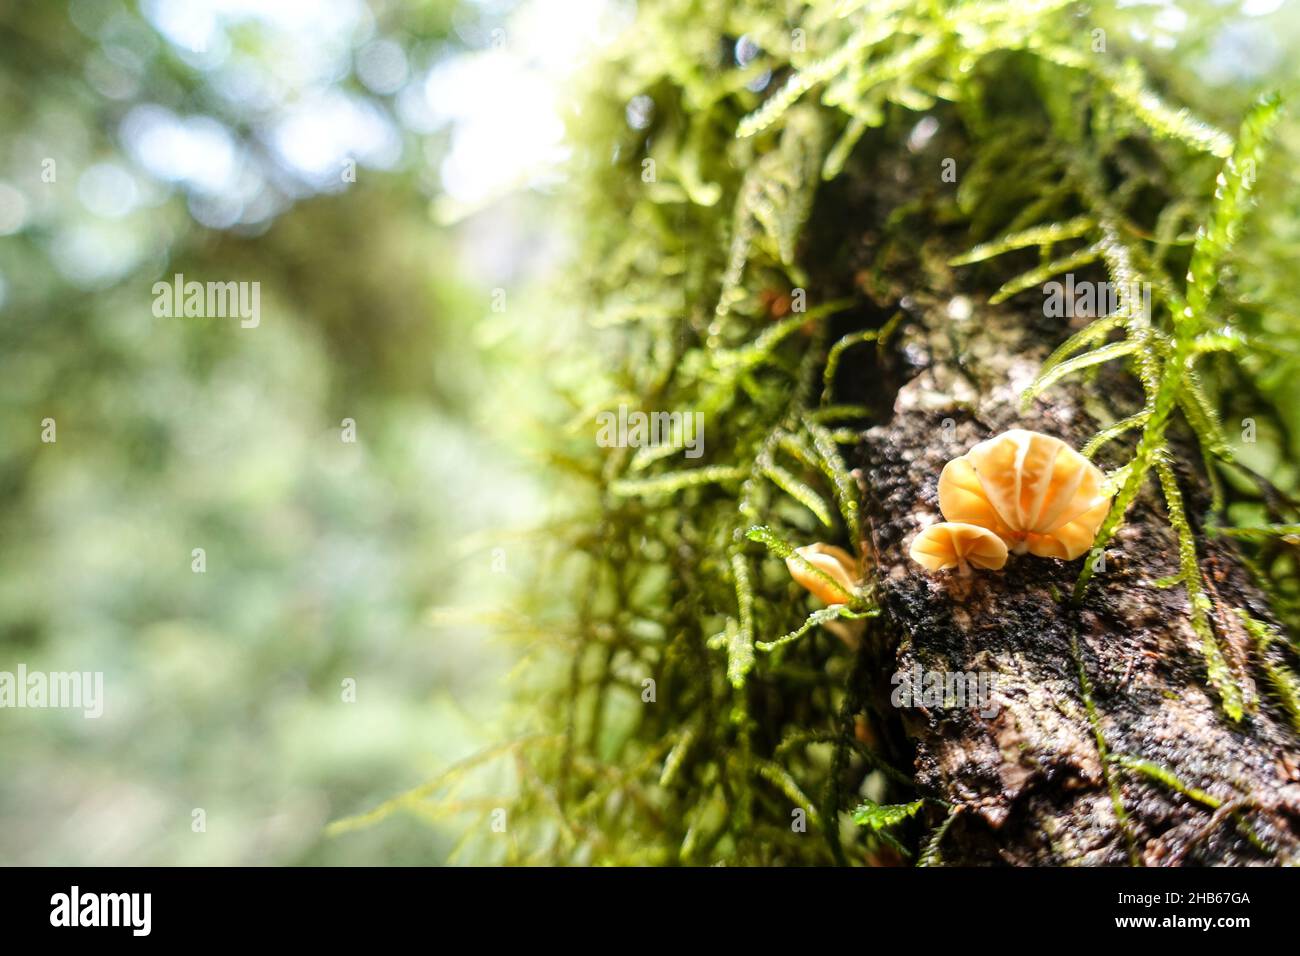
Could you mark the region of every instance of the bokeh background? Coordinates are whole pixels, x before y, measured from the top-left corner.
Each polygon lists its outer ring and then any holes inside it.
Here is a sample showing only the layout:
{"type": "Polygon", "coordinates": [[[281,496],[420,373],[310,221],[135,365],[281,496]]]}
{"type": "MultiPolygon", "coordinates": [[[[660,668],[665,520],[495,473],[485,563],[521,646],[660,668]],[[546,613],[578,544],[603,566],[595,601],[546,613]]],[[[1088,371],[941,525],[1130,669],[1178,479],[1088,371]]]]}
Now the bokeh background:
{"type": "MultiPolygon", "coordinates": [[[[574,77],[635,20],[632,0],[5,0],[0,14],[0,670],[103,671],[106,703],[99,721],[72,711],[0,711],[0,864],[363,864],[459,862],[457,820],[396,814],[380,825],[327,836],[328,823],[369,810],[521,728],[509,717],[507,677],[520,661],[492,614],[535,568],[526,529],[565,505],[555,463],[541,460],[546,424],[570,414],[547,358],[579,347],[578,317],[564,296],[584,280],[563,271],[568,238],[560,225],[574,77]],[[156,318],[151,286],[179,272],[191,280],[260,282],[261,325],[245,330],[234,319],[156,318]],[[57,442],[40,441],[45,418],[56,420],[57,442]],[[206,572],[192,571],[193,548],[205,549],[206,572]],[[343,419],[356,421],[356,443],[342,441],[343,419]],[[206,832],[192,831],[192,811],[205,810],[206,832]],[[342,700],[344,680],[356,680],[356,703],[342,700]]],[[[1188,71],[1188,81],[1240,90],[1289,71],[1300,14],[1274,0],[1219,5],[1223,19],[1188,71]]],[[[1172,49],[1188,19],[1176,3],[1146,3],[1134,38],[1172,49]]],[[[645,125],[636,102],[628,103],[627,123],[645,125]]]]}
{"type": "Polygon", "coordinates": [[[405,790],[500,736],[505,677],[514,655],[468,608],[491,608],[529,560],[512,531],[540,520],[547,496],[532,475],[527,436],[544,404],[533,336],[558,331],[529,313],[529,290],[564,246],[544,213],[565,158],[561,101],[567,80],[617,23],[617,5],[581,3],[193,0],[58,0],[0,4],[0,670],[104,671],[106,707],[99,721],[57,709],[0,711],[0,864],[438,863],[448,858],[457,830],[409,817],[330,839],[323,827],[405,790]],[[155,318],[151,285],[180,271],[187,279],[260,282],[261,326],[244,330],[235,319],[155,318]],[[56,420],[57,442],[41,443],[43,419],[56,420]],[[193,548],[206,550],[206,573],[191,571],[193,548]],[[357,681],[357,702],[342,702],[344,679],[357,681]],[[192,832],[193,809],[206,811],[207,832],[192,832]],[[343,419],[356,421],[356,443],[342,441],[343,419]]]}

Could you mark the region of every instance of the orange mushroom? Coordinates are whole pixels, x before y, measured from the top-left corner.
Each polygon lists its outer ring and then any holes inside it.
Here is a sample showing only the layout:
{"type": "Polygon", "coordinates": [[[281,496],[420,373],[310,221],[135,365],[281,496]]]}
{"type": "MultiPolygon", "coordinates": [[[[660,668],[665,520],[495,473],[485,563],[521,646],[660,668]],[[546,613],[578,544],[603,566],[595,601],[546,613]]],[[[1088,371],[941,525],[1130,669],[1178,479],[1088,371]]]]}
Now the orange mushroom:
{"type": "MultiPolygon", "coordinates": [[[[811,566],[824,573],[850,595],[856,594],[860,576],[856,559],[841,547],[821,543],[816,543],[794,549],[795,553],[811,566]]],[[[810,572],[802,562],[792,556],[786,558],[787,567],[794,580],[828,605],[845,604],[845,596],[834,589],[821,577],[810,572]]]]}
{"type": "Polygon", "coordinates": [[[958,522],[942,522],[926,528],[913,539],[909,552],[911,558],[932,572],[954,567],[962,577],[970,576],[970,565],[990,570],[999,570],[1005,565],[1008,555],[1007,546],[999,536],[981,526],[958,522]]]}
{"type": "Polygon", "coordinates": [[[939,507],[947,521],[978,525],[998,535],[1014,553],[1073,560],[1089,550],[1110,507],[1111,495],[1104,487],[1104,475],[1096,466],[1059,439],[1028,430],[1014,429],[978,444],[966,454],[947,463],[939,479],[939,507]]]}

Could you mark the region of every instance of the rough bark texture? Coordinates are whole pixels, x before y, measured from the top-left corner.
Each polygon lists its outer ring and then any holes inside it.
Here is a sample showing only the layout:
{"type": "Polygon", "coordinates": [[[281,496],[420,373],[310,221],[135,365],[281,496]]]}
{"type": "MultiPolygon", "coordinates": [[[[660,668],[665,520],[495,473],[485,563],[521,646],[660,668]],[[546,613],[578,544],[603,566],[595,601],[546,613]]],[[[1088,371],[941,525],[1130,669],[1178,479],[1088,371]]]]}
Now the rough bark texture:
{"type": "MultiPolygon", "coordinates": [[[[959,810],[940,847],[945,864],[1090,865],[1262,864],[1300,861],[1300,739],[1259,683],[1255,711],[1236,724],[1225,716],[1208,682],[1200,645],[1188,622],[1188,597],[1182,586],[1156,587],[1156,579],[1177,573],[1177,545],[1152,478],[1130,512],[1081,608],[1068,602],[1083,560],[1068,563],[1014,554],[1003,572],[927,574],[906,555],[913,534],[940,518],[936,483],[943,465],[978,441],[1013,426],[1054,434],[1078,447],[1095,432],[1097,402],[1109,400],[1127,414],[1124,379],[1056,388],[1022,415],[1017,396],[1037,371],[1052,334],[1024,317],[982,306],[965,321],[945,313],[942,299],[916,306],[894,342],[896,382],[882,376],[882,393],[898,387],[891,421],[864,434],[859,463],[866,504],[863,532],[875,556],[882,600],[898,630],[897,665],[900,671],[993,672],[997,715],[985,718],[974,709],[912,707],[901,710],[904,731],[914,744],[917,783],[959,810]],[[1097,729],[1108,751],[1148,760],[1226,804],[1220,812],[1101,756],[1097,729]],[[1080,664],[1089,679],[1096,720],[1090,719],[1080,677],[1080,664]]],[[[1222,609],[1213,619],[1219,643],[1249,693],[1261,675],[1252,648],[1230,608],[1243,608],[1268,621],[1267,606],[1230,546],[1202,535],[1200,555],[1204,575],[1222,609]]],[[[1178,471],[1193,521],[1205,508],[1204,478],[1184,453],[1178,471]]]]}

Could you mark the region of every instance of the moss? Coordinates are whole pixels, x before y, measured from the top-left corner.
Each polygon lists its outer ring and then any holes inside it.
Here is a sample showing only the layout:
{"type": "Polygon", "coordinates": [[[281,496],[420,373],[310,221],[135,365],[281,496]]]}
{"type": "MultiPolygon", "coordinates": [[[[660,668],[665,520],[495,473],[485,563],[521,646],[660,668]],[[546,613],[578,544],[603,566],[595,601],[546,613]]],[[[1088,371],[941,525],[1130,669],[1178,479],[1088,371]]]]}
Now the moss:
{"type": "MultiPolygon", "coordinates": [[[[643,411],[703,412],[709,429],[706,459],[685,465],[675,449],[604,449],[574,438],[554,453],[587,488],[575,522],[548,530],[536,591],[518,613],[552,638],[521,698],[525,724],[546,734],[518,742],[509,862],[803,864],[880,862],[915,849],[931,865],[956,814],[933,805],[898,768],[862,691],[867,671],[885,665],[899,636],[875,610],[870,579],[850,604],[832,613],[811,608],[781,562],[794,544],[833,541],[862,557],[856,488],[840,447],[889,410],[889,397],[854,369],[863,349],[881,346],[912,293],[897,277],[954,268],[1002,301],[1073,269],[1098,268],[1121,292],[1118,309],[1071,336],[1046,363],[1025,401],[1104,362],[1125,362],[1143,391],[1144,405],[1100,433],[1085,450],[1123,442],[1126,460],[1110,476],[1118,491],[1092,555],[1100,555],[1154,468],[1182,543],[1180,585],[1187,588],[1212,679],[1230,717],[1242,715],[1241,695],[1218,650],[1195,551],[1201,516],[1188,515],[1166,458],[1170,428],[1191,428],[1211,469],[1259,478],[1256,495],[1235,484],[1216,493],[1215,528],[1231,535],[1230,505],[1255,500],[1278,513],[1291,499],[1236,462],[1215,416],[1222,394],[1276,372],[1280,358],[1263,323],[1241,319],[1234,283],[1227,277],[1279,103],[1267,98],[1247,114],[1236,139],[1166,100],[1130,57],[1090,53],[1088,10],[1063,1],[778,4],[663,0],[640,5],[637,26],[590,74],[576,133],[575,204],[581,239],[574,266],[607,376],[589,380],[573,404],[579,423],[623,402],[643,411]],[[967,253],[935,262],[924,240],[933,231],[963,237],[967,253]],[[826,626],[843,617],[863,619],[863,640],[847,650],[826,626]],[[933,168],[933,181],[898,199],[919,152],[933,168]],[[653,105],[649,123],[624,123],[626,104],[636,96],[653,105]],[[925,153],[921,113],[942,130],[925,153]],[[1152,288],[1150,313],[1129,291],[1152,288]],[[731,55],[742,35],[753,58],[731,55]]],[[[1255,567],[1276,594],[1294,593],[1295,566],[1264,550],[1255,567]]],[[[1294,622],[1295,606],[1280,598],[1277,611],[1294,622]]],[[[1090,559],[1075,594],[1088,587],[1090,559]]]]}

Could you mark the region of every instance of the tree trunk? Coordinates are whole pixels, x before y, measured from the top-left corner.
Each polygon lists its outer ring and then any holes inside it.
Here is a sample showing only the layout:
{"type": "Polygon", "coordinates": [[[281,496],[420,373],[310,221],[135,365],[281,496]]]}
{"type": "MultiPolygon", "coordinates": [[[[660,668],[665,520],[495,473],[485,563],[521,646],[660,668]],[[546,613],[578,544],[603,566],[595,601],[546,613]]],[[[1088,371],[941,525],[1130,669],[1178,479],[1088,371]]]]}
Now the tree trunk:
{"type": "MultiPolygon", "coordinates": [[[[944,464],[984,438],[1015,426],[1059,436],[1077,448],[1098,429],[1099,402],[1122,406],[1133,394],[1119,370],[1088,385],[1058,385],[1022,415],[1018,395],[1038,369],[1050,345],[1069,330],[978,304],[970,319],[940,296],[913,304],[914,315],[891,342],[896,381],[881,380],[882,389],[898,387],[890,422],[866,432],[858,454],[865,501],[863,534],[875,559],[881,599],[896,630],[898,671],[991,672],[996,716],[983,716],[976,709],[915,706],[901,709],[901,726],[914,749],[917,785],[956,812],[938,847],[947,864],[1088,865],[1262,864],[1300,861],[1300,739],[1263,684],[1254,691],[1259,658],[1232,607],[1271,621],[1264,598],[1250,580],[1232,546],[1198,534],[1200,566],[1217,607],[1212,614],[1217,639],[1244,690],[1258,705],[1238,723],[1226,717],[1208,680],[1199,642],[1189,623],[1189,598],[1181,585],[1157,587],[1157,579],[1178,573],[1178,549],[1153,477],[1131,509],[1080,607],[1071,606],[1070,595],[1084,558],[1070,563],[1013,554],[1003,572],[927,573],[907,557],[913,534],[938,517],[937,480],[944,464]]],[[[1204,475],[1181,453],[1178,472],[1193,523],[1206,506],[1204,475]]]]}

